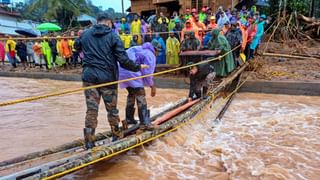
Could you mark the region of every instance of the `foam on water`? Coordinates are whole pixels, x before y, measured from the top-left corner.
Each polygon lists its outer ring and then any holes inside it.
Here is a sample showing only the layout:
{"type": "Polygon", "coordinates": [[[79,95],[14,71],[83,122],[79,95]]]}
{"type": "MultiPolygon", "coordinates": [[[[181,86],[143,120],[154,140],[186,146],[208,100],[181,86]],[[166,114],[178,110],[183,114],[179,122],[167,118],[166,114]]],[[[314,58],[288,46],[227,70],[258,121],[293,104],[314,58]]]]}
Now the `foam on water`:
{"type": "Polygon", "coordinates": [[[134,176],[129,177],[119,175],[121,171],[133,171],[129,165],[126,169],[118,168],[102,168],[99,164],[92,167],[95,174],[87,174],[88,170],[85,169],[71,176],[85,178],[112,178],[116,174],[119,179],[139,179],[139,177],[146,177],[150,179],[245,179],[317,179],[320,174],[320,158],[318,150],[320,146],[319,116],[320,108],[320,97],[296,97],[276,95],[250,94],[239,94],[221,121],[213,121],[218,112],[212,109],[204,119],[199,120],[194,124],[186,126],[142,148],[131,151],[124,155],[118,157],[112,161],[120,165],[130,162],[137,165],[134,169],[134,176]],[[109,169],[104,173],[102,169],[109,169]]]}

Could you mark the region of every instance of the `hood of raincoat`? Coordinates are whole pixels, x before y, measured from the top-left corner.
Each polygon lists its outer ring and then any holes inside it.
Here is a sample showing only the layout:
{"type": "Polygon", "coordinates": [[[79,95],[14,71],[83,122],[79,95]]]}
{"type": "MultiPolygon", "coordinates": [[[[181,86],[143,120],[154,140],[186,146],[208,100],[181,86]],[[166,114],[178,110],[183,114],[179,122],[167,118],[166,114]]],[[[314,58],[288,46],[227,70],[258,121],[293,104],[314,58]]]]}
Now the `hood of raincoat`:
{"type": "MultiPolygon", "coordinates": [[[[149,69],[143,69],[138,72],[134,72],[130,71],[124,69],[119,66],[119,78],[120,80],[137,77],[148,74],[150,74],[154,73],[155,67],[156,58],[154,54],[155,51],[151,43],[145,43],[141,46],[136,46],[132,47],[127,50],[128,56],[133,62],[140,64],[145,64],[149,65],[149,69]]],[[[120,88],[125,88],[130,87],[134,88],[147,86],[148,87],[153,86],[153,77],[147,77],[145,78],[128,81],[129,82],[120,83],[120,88]]]]}
{"type": "Polygon", "coordinates": [[[220,33],[220,29],[213,29],[211,33],[213,38],[217,38],[220,33]]]}
{"type": "Polygon", "coordinates": [[[92,32],[93,36],[99,36],[97,37],[101,36],[105,36],[104,35],[109,33],[113,30],[111,28],[105,25],[99,24],[93,26],[93,30],[92,32]]]}
{"type": "Polygon", "coordinates": [[[142,46],[143,49],[147,49],[150,50],[154,55],[155,53],[155,49],[151,43],[147,42],[148,43],[144,43],[142,46]]]}

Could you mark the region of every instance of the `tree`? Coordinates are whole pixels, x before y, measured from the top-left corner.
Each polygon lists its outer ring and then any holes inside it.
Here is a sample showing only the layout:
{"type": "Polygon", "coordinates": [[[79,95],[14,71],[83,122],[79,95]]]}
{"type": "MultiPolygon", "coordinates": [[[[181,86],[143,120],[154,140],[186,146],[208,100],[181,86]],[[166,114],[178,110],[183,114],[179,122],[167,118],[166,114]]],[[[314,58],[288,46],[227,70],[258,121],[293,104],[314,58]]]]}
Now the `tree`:
{"type": "Polygon", "coordinates": [[[56,21],[65,29],[72,27],[76,22],[76,18],[83,13],[90,13],[90,10],[87,5],[88,5],[86,0],[49,0],[51,1],[43,0],[33,0],[28,9],[28,12],[31,13],[34,11],[38,11],[43,12],[44,10],[43,16],[39,16],[44,18],[41,20],[52,21],[56,21]]]}
{"type": "Polygon", "coordinates": [[[279,6],[280,4],[282,11],[284,7],[285,2],[286,4],[286,11],[289,13],[296,11],[301,14],[306,15],[308,15],[311,4],[311,1],[309,0],[269,0],[270,7],[271,13],[272,14],[276,14],[279,10],[279,6]]]}

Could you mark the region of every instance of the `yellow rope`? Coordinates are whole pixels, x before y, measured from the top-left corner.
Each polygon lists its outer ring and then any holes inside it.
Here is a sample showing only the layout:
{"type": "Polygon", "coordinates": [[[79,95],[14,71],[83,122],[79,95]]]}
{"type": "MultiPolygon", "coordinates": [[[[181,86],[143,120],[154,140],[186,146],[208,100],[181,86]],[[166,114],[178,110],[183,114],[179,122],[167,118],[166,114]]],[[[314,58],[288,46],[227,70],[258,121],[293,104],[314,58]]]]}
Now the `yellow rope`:
{"type": "Polygon", "coordinates": [[[288,73],[290,72],[278,71],[273,71],[269,73],[271,75],[269,76],[276,77],[287,76],[290,77],[297,78],[300,76],[298,74],[288,73]]]}
{"type": "Polygon", "coordinates": [[[90,89],[93,89],[108,86],[114,85],[116,84],[144,78],[153,76],[157,76],[168,73],[188,68],[198,65],[203,64],[208,62],[217,61],[221,60],[224,57],[235,50],[240,47],[240,45],[221,56],[196,63],[193,64],[180,67],[159,72],[151,74],[141,76],[127,79],[110,82],[91,86],[84,87],[58,92],[51,93],[43,95],[36,96],[19,99],[0,103],[0,107],[1,107],[27,102],[43,99],[51,97],[60,96],[62,95],[74,93],[90,89]]]}
{"type": "MultiPolygon", "coordinates": [[[[208,103],[206,107],[208,109],[202,111],[189,121],[182,123],[175,127],[155,136],[145,140],[146,141],[141,141],[141,142],[132,146],[106,156],[87,163],[81,165],[70,169],[60,173],[44,178],[44,180],[48,180],[63,176],[64,175],[68,174],[90,165],[101,161],[112,157],[117,155],[135,148],[151,141],[163,136],[180,128],[188,124],[190,124],[202,118],[209,110],[208,105],[209,105],[217,98],[215,95],[211,95],[211,99],[209,103],[208,103]]],[[[247,77],[238,87],[219,103],[217,103],[217,106],[219,106],[223,103],[227,101],[227,99],[228,99],[239,90],[248,79],[249,76],[247,76],[247,77]]]]}

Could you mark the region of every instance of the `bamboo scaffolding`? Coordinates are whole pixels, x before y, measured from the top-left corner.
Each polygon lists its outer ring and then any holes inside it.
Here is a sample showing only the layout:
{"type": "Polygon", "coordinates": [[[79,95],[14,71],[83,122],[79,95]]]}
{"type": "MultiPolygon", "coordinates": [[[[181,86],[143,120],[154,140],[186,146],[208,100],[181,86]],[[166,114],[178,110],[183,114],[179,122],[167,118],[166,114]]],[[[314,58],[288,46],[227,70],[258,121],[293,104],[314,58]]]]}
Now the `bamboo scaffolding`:
{"type": "Polygon", "coordinates": [[[264,53],[261,55],[265,56],[278,57],[289,58],[304,59],[320,59],[316,57],[305,56],[301,56],[293,55],[285,54],[269,53],[264,53]]]}
{"type": "MultiPolygon", "coordinates": [[[[103,157],[109,156],[123,151],[131,147],[137,146],[139,143],[144,142],[148,140],[181,124],[182,123],[186,122],[196,115],[205,108],[212,99],[212,97],[203,100],[191,107],[189,109],[168,121],[160,125],[159,128],[153,131],[147,131],[141,134],[134,136],[130,136],[119,141],[113,144],[106,145],[100,146],[92,150],[87,151],[82,153],[76,157],[73,157],[71,161],[65,162],[56,163],[56,167],[54,164],[39,166],[38,171],[34,171],[32,176],[27,177],[33,179],[40,179],[52,176],[77,167],[82,167],[82,165],[92,162],[97,162],[103,157]],[[52,166],[55,168],[48,168],[52,166]]],[[[247,63],[239,68],[228,77],[223,80],[212,92],[215,95],[217,95],[223,90],[239,76],[245,69],[249,65],[247,63]]],[[[30,171],[25,170],[6,177],[9,178],[15,178],[20,177],[27,173],[30,173],[30,171]]]]}
{"type": "MultiPolygon", "coordinates": [[[[67,153],[71,151],[76,151],[83,148],[84,141],[83,139],[79,139],[73,141],[69,143],[63,144],[59,146],[32,153],[21,156],[15,158],[0,162],[0,171],[19,165],[25,164],[32,160],[39,158],[43,158],[43,157],[57,153],[67,153]]],[[[151,118],[152,121],[158,118],[172,109],[180,106],[186,102],[186,98],[185,98],[178,101],[174,104],[163,111],[157,114],[152,117],[151,118]]],[[[112,135],[111,131],[105,131],[107,132],[98,133],[96,136],[96,141],[100,141],[105,140],[112,137],[112,135]]],[[[137,129],[139,128],[130,128],[131,130],[130,132],[128,131],[127,133],[131,133],[137,129]]]]}

